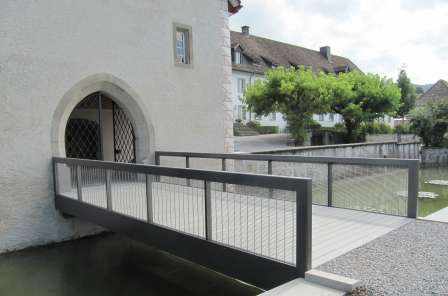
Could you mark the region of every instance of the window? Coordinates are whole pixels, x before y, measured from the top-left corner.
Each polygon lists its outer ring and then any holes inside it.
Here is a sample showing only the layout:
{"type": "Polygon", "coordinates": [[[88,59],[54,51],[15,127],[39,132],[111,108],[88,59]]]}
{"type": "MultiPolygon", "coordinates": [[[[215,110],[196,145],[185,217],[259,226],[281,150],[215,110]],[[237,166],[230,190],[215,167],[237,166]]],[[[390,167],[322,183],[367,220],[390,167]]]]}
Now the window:
{"type": "Polygon", "coordinates": [[[319,121],[324,121],[324,114],[319,114],[319,121]]]}
{"type": "Polygon", "coordinates": [[[334,118],[335,120],[334,115],[333,113],[330,113],[329,118],[330,121],[333,122],[334,122],[334,118]]]}
{"type": "Polygon", "coordinates": [[[243,120],[247,120],[247,111],[246,106],[243,106],[242,109],[242,118],[243,120]]]}
{"type": "Polygon", "coordinates": [[[191,43],[192,36],[191,31],[191,27],[186,26],[177,24],[174,24],[174,49],[175,65],[192,65],[192,51],[191,47],[192,41],[191,43]]]}
{"type": "Polygon", "coordinates": [[[243,60],[242,53],[239,51],[235,51],[235,61],[234,59],[235,64],[243,64],[243,60]]]}
{"type": "Polygon", "coordinates": [[[238,119],[240,119],[241,121],[242,117],[242,111],[243,107],[244,106],[240,105],[238,107],[238,117],[237,115],[238,119]]]}
{"type": "Polygon", "coordinates": [[[246,87],[246,80],[243,78],[238,78],[238,87],[237,85],[238,89],[238,93],[240,94],[244,94],[246,87]]]}
{"type": "Polygon", "coordinates": [[[275,113],[271,113],[270,116],[271,121],[276,121],[276,113],[274,112],[275,113]]]}

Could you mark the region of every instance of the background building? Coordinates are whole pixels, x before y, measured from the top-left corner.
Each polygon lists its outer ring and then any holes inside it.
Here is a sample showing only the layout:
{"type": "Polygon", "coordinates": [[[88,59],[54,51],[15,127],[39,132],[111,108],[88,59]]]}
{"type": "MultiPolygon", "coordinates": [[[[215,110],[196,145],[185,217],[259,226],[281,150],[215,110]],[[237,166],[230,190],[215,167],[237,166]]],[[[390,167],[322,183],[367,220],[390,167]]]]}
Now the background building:
{"type": "MultiPolygon", "coordinates": [[[[262,125],[278,126],[281,131],[284,131],[287,125],[281,113],[274,113],[267,116],[257,117],[252,113],[248,111],[242,100],[244,93],[246,87],[258,79],[264,79],[266,70],[279,66],[288,67],[297,67],[301,66],[310,67],[316,72],[320,71],[337,74],[354,70],[359,70],[357,66],[347,58],[331,54],[331,48],[328,46],[323,46],[317,51],[256,36],[250,34],[250,28],[244,25],[241,32],[231,31],[232,75],[232,90],[234,119],[246,122],[253,120],[258,121],[262,125]]],[[[330,127],[342,122],[341,116],[337,114],[322,114],[312,116],[321,126],[330,127]]],[[[392,121],[387,118],[385,122],[392,124],[392,121]]]]}
{"type": "MultiPolygon", "coordinates": [[[[317,51],[260,37],[251,35],[249,26],[243,26],[241,32],[231,31],[232,73],[232,89],[234,120],[240,119],[243,123],[253,120],[259,121],[261,125],[276,125],[283,132],[287,125],[281,113],[270,114],[269,116],[255,117],[255,114],[248,111],[242,100],[244,93],[246,87],[258,79],[264,79],[264,75],[267,70],[278,66],[289,67],[296,67],[303,66],[310,67],[316,71],[323,71],[327,73],[336,73],[351,71],[359,68],[355,64],[348,59],[340,56],[332,55],[330,47],[326,46],[322,47],[317,51]]],[[[323,114],[317,115],[313,118],[323,126],[333,126],[342,120],[338,114],[323,114]]]]}

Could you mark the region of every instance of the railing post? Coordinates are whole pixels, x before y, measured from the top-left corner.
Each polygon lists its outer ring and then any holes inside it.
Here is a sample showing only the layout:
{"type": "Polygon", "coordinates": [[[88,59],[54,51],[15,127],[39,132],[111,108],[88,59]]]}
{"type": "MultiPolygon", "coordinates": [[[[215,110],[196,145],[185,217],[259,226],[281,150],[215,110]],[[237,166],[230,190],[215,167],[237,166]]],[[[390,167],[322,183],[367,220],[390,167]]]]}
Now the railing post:
{"type": "Polygon", "coordinates": [[[211,196],[211,183],[206,180],[204,180],[204,184],[205,202],[205,230],[206,240],[212,240],[212,217],[211,196]]]}
{"type": "Polygon", "coordinates": [[[416,161],[408,167],[408,195],[407,210],[407,214],[408,218],[416,218],[418,214],[417,212],[418,206],[418,201],[419,179],[419,165],[417,161],[416,161]]]}
{"type": "Polygon", "coordinates": [[[160,166],[160,154],[157,150],[155,153],[155,165],[160,166]]]}
{"type": "MultiPolygon", "coordinates": [[[[159,152],[157,150],[155,153],[155,165],[160,166],[160,162],[161,164],[160,159],[161,157],[159,152]]],[[[156,182],[160,182],[160,176],[156,175],[158,176],[155,176],[155,180],[156,182]]]]}
{"type": "MultiPolygon", "coordinates": [[[[272,175],[273,171],[272,166],[272,160],[268,160],[268,175],[272,175]]],[[[274,192],[272,188],[269,188],[269,198],[273,199],[271,198],[273,198],[274,192]]]]}
{"type": "Polygon", "coordinates": [[[327,182],[327,205],[328,207],[332,207],[333,205],[333,165],[332,163],[328,163],[327,182]]]}
{"type": "Polygon", "coordinates": [[[152,179],[152,175],[145,174],[146,180],[146,202],[147,208],[146,206],[147,214],[147,222],[149,223],[153,223],[153,208],[152,189],[152,185],[153,181],[152,179]]]}
{"type": "Polygon", "coordinates": [[[58,163],[56,163],[54,158],[52,159],[53,173],[53,184],[54,194],[57,195],[59,190],[58,170],[57,164],[58,163]]]}
{"type": "Polygon", "coordinates": [[[312,183],[310,179],[306,183],[299,187],[296,193],[296,223],[297,227],[296,242],[296,265],[298,276],[303,278],[305,276],[305,272],[311,269],[312,247],[312,183]]]}
{"type": "MultiPolygon", "coordinates": [[[[190,158],[191,157],[187,156],[185,158],[185,166],[186,168],[190,168],[190,158]]],[[[186,179],[186,186],[190,186],[191,185],[191,181],[190,179],[186,179]]]]}
{"type": "Polygon", "coordinates": [[[106,170],[106,191],[107,209],[111,211],[112,211],[113,207],[112,206],[112,202],[111,185],[111,171],[107,169],[106,170]]]}
{"type": "Polygon", "coordinates": [[[81,182],[82,182],[81,170],[81,166],[79,165],[77,165],[76,168],[76,174],[77,186],[77,190],[78,200],[81,201],[82,201],[82,186],[81,182]]]}
{"type": "MultiPolygon", "coordinates": [[[[226,158],[222,158],[222,162],[221,167],[222,171],[226,171],[226,158]]],[[[226,183],[223,183],[223,192],[226,192],[227,190],[227,188],[226,183]]]]}

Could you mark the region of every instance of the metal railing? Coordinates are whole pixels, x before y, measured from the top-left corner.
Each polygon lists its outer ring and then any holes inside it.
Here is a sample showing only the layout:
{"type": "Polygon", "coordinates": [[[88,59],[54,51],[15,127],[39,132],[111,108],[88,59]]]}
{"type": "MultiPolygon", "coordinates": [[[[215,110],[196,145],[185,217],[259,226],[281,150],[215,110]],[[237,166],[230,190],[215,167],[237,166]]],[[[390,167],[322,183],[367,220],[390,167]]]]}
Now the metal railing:
{"type": "Polygon", "coordinates": [[[53,158],[56,201],[56,207],[65,213],[96,223],[112,230],[152,244],[179,256],[265,288],[270,288],[304,274],[311,266],[311,234],[312,196],[310,179],[178,168],[147,165],[61,158],[53,158]],[[269,198],[272,193],[276,198],[269,198]]]}
{"type": "Polygon", "coordinates": [[[219,169],[223,171],[231,171],[250,172],[260,174],[292,176],[313,178],[313,203],[322,205],[402,216],[413,218],[417,217],[418,177],[419,160],[414,159],[354,158],[287,155],[212,153],[156,151],[155,155],[156,165],[175,166],[182,166],[196,168],[208,168],[219,169]],[[184,161],[176,161],[175,158],[184,158],[184,161]]]}

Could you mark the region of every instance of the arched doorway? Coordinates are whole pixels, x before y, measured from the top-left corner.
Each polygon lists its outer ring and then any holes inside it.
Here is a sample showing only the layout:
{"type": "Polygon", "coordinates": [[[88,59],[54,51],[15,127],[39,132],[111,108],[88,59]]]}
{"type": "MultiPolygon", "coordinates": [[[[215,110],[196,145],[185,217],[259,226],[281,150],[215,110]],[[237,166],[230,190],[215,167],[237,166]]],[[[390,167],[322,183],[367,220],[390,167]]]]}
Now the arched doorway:
{"type": "Polygon", "coordinates": [[[66,156],[72,158],[76,158],[100,160],[120,162],[136,162],[136,149],[134,128],[131,121],[124,110],[111,98],[107,94],[100,92],[96,92],[89,95],[76,105],[68,119],[65,131],[65,142],[66,156]]]}

